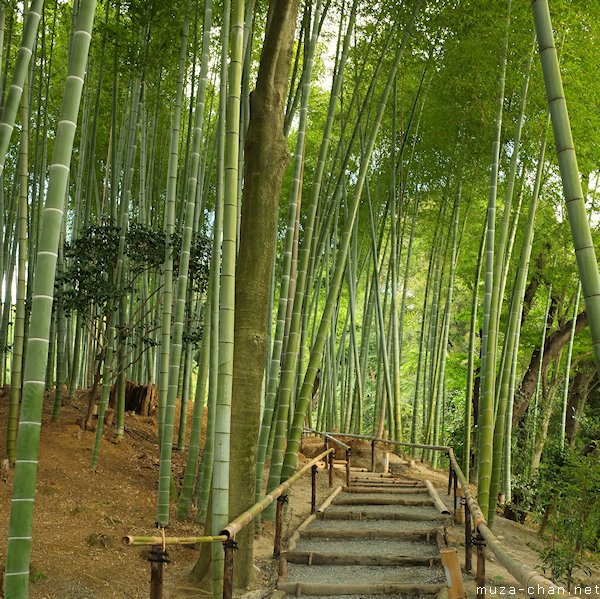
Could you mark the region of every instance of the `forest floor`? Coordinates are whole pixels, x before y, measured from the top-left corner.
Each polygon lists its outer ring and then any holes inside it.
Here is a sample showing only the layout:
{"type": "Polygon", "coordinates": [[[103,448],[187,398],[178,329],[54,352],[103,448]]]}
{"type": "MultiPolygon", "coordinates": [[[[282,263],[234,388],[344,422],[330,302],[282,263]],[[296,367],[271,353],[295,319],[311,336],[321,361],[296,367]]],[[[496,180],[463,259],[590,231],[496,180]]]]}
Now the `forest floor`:
{"type": "MultiPolygon", "coordinates": [[[[122,539],[127,534],[152,534],[154,529],[156,488],[159,466],[155,419],[127,414],[125,438],[117,444],[109,432],[103,441],[97,471],[90,471],[91,450],[95,433],[81,430],[77,422],[83,416],[84,400],[80,397],[73,403],[66,402],[58,423],[50,423],[51,397],[45,403],[40,452],[31,561],[31,599],[66,599],[143,598],[149,596],[149,571],[147,548],[123,546],[122,539]]],[[[207,597],[195,588],[189,576],[198,556],[198,548],[182,547],[169,548],[170,564],[165,567],[165,596],[170,599],[207,597]]],[[[265,522],[255,542],[257,576],[254,588],[238,596],[250,599],[268,597],[277,580],[277,563],[272,559],[273,525],[265,522]]],[[[536,566],[539,561],[537,550],[545,544],[532,529],[498,517],[494,530],[526,564],[536,566]]],[[[294,486],[285,520],[287,536],[310,514],[310,477],[306,476],[294,486]]],[[[4,565],[11,493],[11,472],[6,480],[0,477],[0,563],[4,565]]],[[[446,472],[432,470],[418,462],[411,469],[411,478],[431,480],[445,500],[446,472]]],[[[510,585],[515,582],[498,563],[488,557],[487,584],[510,585]]],[[[187,536],[202,534],[202,526],[194,522],[178,523],[172,517],[168,535],[187,536]]],[[[368,467],[370,462],[370,445],[353,442],[353,465],[368,467]]],[[[0,392],[0,439],[4,445],[7,415],[7,393],[0,392]]],[[[177,484],[183,476],[185,452],[173,452],[173,466],[177,484]]],[[[322,472],[317,481],[317,497],[320,504],[329,494],[326,475],[322,472]]],[[[322,447],[318,439],[306,439],[302,451],[310,458],[322,447]]],[[[448,532],[450,544],[460,546],[463,541],[463,528],[455,525],[448,532]]],[[[586,581],[592,584],[600,582],[600,564],[590,559],[593,575],[586,581]]],[[[468,595],[475,597],[474,578],[468,574],[465,578],[468,595]]],[[[335,484],[343,484],[343,470],[336,473],[335,484]]],[[[393,455],[391,463],[392,470],[400,461],[393,455]]]]}

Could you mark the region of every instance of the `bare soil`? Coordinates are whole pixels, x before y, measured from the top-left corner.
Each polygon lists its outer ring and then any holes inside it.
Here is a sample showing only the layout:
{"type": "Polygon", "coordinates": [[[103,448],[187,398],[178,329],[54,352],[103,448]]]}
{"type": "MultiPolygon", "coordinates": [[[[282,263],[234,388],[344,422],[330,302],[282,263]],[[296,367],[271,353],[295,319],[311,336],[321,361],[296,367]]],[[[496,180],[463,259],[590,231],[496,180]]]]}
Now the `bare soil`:
{"type": "MultiPolygon", "coordinates": [[[[96,432],[82,430],[77,422],[85,414],[85,393],[78,394],[73,403],[65,402],[58,423],[50,422],[53,394],[49,393],[45,399],[36,496],[31,564],[30,599],[81,599],[140,598],[149,597],[149,573],[148,550],[142,547],[126,547],[121,540],[126,535],[150,535],[155,533],[156,492],[159,469],[159,458],[155,419],[127,413],[125,437],[119,442],[115,441],[112,431],[108,430],[103,439],[97,471],[90,470],[91,452],[96,432]]],[[[168,599],[205,597],[188,578],[199,555],[198,547],[169,547],[170,564],[165,567],[165,594],[168,599]]],[[[273,588],[277,575],[276,562],[272,559],[273,525],[265,523],[255,542],[257,574],[255,589],[273,588]]],[[[293,488],[286,516],[287,527],[293,531],[310,512],[310,476],[293,488]]],[[[0,568],[4,566],[10,507],[12,472],[5,479],[0,475],[0,568]]],[[[171,525],[166,532],[173,536],[197,536],[203,534],[203,526],[195,522],[178,523],[175,519],[176,504],[171,505],[171,525]]],[[[7,392],[2,389],[0,396],[0,456],[4,454],[7,414],[7,392]]],[[[174,477],[178,487],[183,476],[186,452],[173,451],[174,477]]],[[[318,479],[318,502],[328,496],[327,476],[321,473],[318,479]]],[[[336,473],[336,485],[342,480],[342,473],[336,473]]],[[[266,595],[259,590],[255,597],[266,595]]]]}

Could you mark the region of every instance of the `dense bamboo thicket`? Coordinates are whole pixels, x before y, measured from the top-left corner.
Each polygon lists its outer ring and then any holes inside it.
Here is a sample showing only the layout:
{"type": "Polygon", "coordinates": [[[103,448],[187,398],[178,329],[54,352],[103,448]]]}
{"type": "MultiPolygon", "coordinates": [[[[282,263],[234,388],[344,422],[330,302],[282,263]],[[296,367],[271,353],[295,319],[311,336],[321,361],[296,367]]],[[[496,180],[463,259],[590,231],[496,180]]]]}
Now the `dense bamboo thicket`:
{"type": "MultiPolygon", "coordinates": [[[[600,3],[577,1],[450,0],[367,3],[357,0],[192,0],[0,1],[0,379],[6,390],[7,435],[0,454],[15,469],[5,570],[6,598],[28,597],[30,555],[40,434],[47,416],[59,421],[65,401],[80,405],[92,470],[101,465],[106,437],[126,445],[125,428],[129,409],[155,418],[160,473],[156,482],[156,525],[164,529],[172,519],[197,521],[210,535],[295,472],[303,427],[454,447],[467,477],[478,485],[478,501],[491,526],[496,513],[551,526],[565,547],[598,550],[600,521],[598,506],[575,522],[567,519],[570,498],[589,491],[583,481],[600,480],[594,445],[600,437],[600,283],[595,246],[598,238],[596,196],[600,187],[599,53],[600,3]],[[184,480],[173,478],[172,451],[186,452],[184,480]]],[[[218,597],[222,595],[222,549],[206,545],[191,577],[218,597]]],[[[253,577],[252,529],[241,535],[236,583],[246,587],[253,577]]],[[[427,451],[419,457],[441,468],[443,457],[427,451]]],[[[543,558],[555,569],[561,548],[543,558]]]]}

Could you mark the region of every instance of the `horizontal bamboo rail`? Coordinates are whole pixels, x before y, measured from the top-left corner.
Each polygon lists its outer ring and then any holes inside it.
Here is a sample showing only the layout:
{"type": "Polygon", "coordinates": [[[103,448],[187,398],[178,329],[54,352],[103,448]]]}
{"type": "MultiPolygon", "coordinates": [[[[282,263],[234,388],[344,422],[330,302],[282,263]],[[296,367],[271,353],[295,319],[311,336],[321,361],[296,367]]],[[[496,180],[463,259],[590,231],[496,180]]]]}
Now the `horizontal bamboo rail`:
{"type": "MultiPolygon", "coordinates": [[[[224,553],[223,599],[231,599],[233,595],[233,569],[235,542],[233,538],[259,514],[273,502],[277,500],[276,525],[274,547],[274,557],[279,557],[281,547],[283,516],[283,506],[287,498],[287,492],[306,472],[311,471],[311,496],[312,518],[315,519],[316,477],[319,462],[325,457],[329,472],[330,487],[333,482],[333,459],[336,449],[327,447],[328,441],[332,441],[345,448],[347,480],[349,480],[350,464],[350,447],[333,438],[325,437],[325,450],[306,464],[297,472],[228,524],[219,535],[191,537],[167,537],[161,528],[162,536],[144,536],[126,535],[123,539],[124,544],[130,546],[148,545],[152,548],[149,560],[151,564],[151,599],[163,599],[163,565],[169,562],[166,545],[191,545],[201,543],[223,542],[224,553]]],[[[341,490],[339,486],[319,509],[324,509],[341,490]]]]}
{"type": "Polygon", "coordinates": [[[383,444],[445,452],[450,460],[449,485],[448,490],[450,494],[453,479],[455,482],[454,487],[456,491],[456,480],[460,483],[466,508],[465,529],[470,531],[471,523],[478,535],[473,539],[469,531],[466,545],[467,553],[466,565],[469,571],[471,556],[471,544],[477,545],[478,551],[478,564],[483,572],[478,573],[477,586],[484,586],[485,556],[484,549],[486,545],[490,548],[500,564],[512,575],[525,590],[528,596],[538,599],[547,599],[549,595],[559,597],[563,599],[578,599],[568,594],[563,586],[557,585],[527,565],[523,563],[502,545],[501,541],[493,534],[475,498],[469,490],[467,480],[460,466],[457,461],[452,447],[446,446],[421,444],[402,442],[365,435],[326,432],[327,435],[366,440],[374,444],[383,444]]]}
{"type": "Polygon", "coordinates": [[[323,452],[309,462],[299,470],[291,477],[282,483],[270,493],[264,496],[262,500],[256,503],[250,508],[241,514],[231,522],[222,530],[220,534],[226,536],[227,539],[233,538],[259,514],[267,507],[281,496],[299,479],[315,465],[324,458],[329,455],[334,453],[334,449],[332,448],[323,452]]]}
{"type": "Polygon", "coordinates": [[[204,543],[221,542],[226,541],[228,537],[224,535],[209,536],[187,537],[138,536],[129,535],[122,538],[124,544],[130,546],[163,545],[192,545],[204,543]]]}
{"type": "Polygon", "coordinates": [[[450,513],[446,506],[441,499],[430,481],[426,479],[425,483],[429,494],[436,508],[441,514],[445,514],[450,515],[450,513]]]}

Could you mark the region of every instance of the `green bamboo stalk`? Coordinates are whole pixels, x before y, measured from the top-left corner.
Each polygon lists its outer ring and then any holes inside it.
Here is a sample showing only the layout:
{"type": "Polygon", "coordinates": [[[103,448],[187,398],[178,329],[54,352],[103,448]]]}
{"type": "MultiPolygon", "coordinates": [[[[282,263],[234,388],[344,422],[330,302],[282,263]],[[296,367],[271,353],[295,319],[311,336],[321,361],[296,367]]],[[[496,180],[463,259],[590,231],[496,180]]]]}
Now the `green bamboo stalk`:
{"type": "MultiPolygon", "coordinates": [[[[490,486],[490,497],[497,497],[500,490],[504,449],[504,444],[510,444],[511,438],[504,433],[513,431],[506,428],[507,417],[508,405],[513,400],[509,396],[515,355],[518,351],[518,343],[523,301],[525,290],[534,232],[534,221],[541,184],[546,138],[545,127],[541,147],[536,179],[530,205],[528,218],[525,229],[519,266],[515,277],[505,340],[504,352],[507,357],[501,375],[501,380],[498,392],[496,421],[494,430],[492,475],[490,486]]],[[[488,524],[492,526],[495,516],[495,505],[490,505],[488,516],[488,524]]]]}
{"type": "Polygon", "coordinates": [[[579,282],[577,288],[574,310],[570,335],[567,351],[567,355],[565,369],[565,377],[563,391],[560,437],[559,443],[562,450],[565,446],[566,428],[566,421],[568,401],[569,388],[570,372],[573,348],[579,305],[581,289],[581,282],[579,282]]]}
{"type": "Polygon", "coordinates": [[[42,407],[56,265],[70,161],[95,11],[96,0],[81,0],[75,28],[71,41],[68,73],[59,120],[57,126],[52,164],[41,225],[42,231],[37,257],[38,267],[34,275],[30,327],[24,373],[23,394],[17,446],[17,455],[10,518],[5,576],[5,596],[10,599],[26,599],[29,594],[29,562],[42,407]]]}
{"type": "Polygon", "coordinates": [[[389,71],[389,75],[381,97],[379,108],[369,135],[356,183],[353,197],[349,205],[348,214],[340,240],[335,270],[332,277],[331,285],[318,329],[316,340],[312,348],[307,370],[297,402],[293,423],[290,431],[282,475],[285,479],[292,475],[296,468],[299,445],[306,414],[310,401],[312,387],[320,361],[338,295],[346,264],[350,239],[363,190],[371,155],[373,150],[385,108],[398,67],[412,30],[413,25],[421,5],[420,0],[416,1],[411,18],[404,29],[402,41],[397,45],[395,57],[389,71]]]}
{"type": "MultiPolygon", "coordinates": [[[[389,363],[389,358],[387,350],[387,337],[385,333],[384,316],[379,290],[381,282],[378,263],[380,254],[379,255],[376,240],[376,236],[368,180],[365,180],[365,187],[369,217],[369,225],[371,237],[371,253],[373,260],[373,281],[377,322],[378,337],[379,341],[378,350],[380,354],[383,373],[383,382],[385,386],[385,393],[390,403],[394,402],[389,363]]],[[[382,401],[379,413],[379,419],[375,434],[379,439],[384,435],[383,423],[386,411],[385,408],[386,402],[382,401]]],[[[388,416],[392,417],[391,412],[388,416]]]]}
{"type": "MultiPolygon", "coordinates": [[[[449,335],[450,326],[455,274],[458,260],[458,239],[459,207],[462,190],[462,181],[459,180],[458,187],[455,198],[452,221],[452,235],[449,278],[446,298],[445,313],[443,323],[443,329],[441,339],[441,356],[439,370],[439,374],[438,393],[436,403],[436,410],[434,432],[432,441],[434,445],[438,445],[440,440],[440,421],[446,377],[445,378],[449,335]]],[[[433,452],[432,467],[437,469],[439,452],[433,452]]]]}
{"type": "Polygon", "coordinates": [[[591,331],[596,365],[600,370],[600,276],[586,211],[576,154],[562,81],[549,8],[547,0],[532,0],[532,7],[539,48],[540,57],[553,129],[568,217],[575,250],[585,304],[591,331]]]}
{"type": "MultiPolygon", "coordinates": [[[[237,250],[237,176],[239,144],[241,80],[242,73],[244,26],[244,0],[233,0],[231,10],[230,45],[226,121],[223,229],[221,281],[219,311],[219,366],[215,437],[215,450],[212,483],[212,500],[211,523],[212,529],[218,532],[227,524],[229,495],[229,459],[230,425],[233,370],[233,353],[235,298],[235,266],[237,250]]],[[[213,598],[219,599],[223,592],[223,552],[221,547],[214,546],[212,554],[213,578],[213,598]]]]}
{"type": "Polygon", "coordinates": [[[212,484],[214,463],[217,398],[219,388],[220,314],[220,298],[223,227],[224,211],[224,163],[225,157],[227,78],[227,51],[229,40],[230,2],[226,0],[224,7],[224,17],[221,35],[220,80],[219,103],[218,111],[219,117],[216,134],[217,150],[217,172],[212,252],[211,257],[211,274],[210,289],[211,299],[210,350],[207,429],[205,446],[203,452],[200,476],[196,487],[197,493],[197,521],[205,522],[208,512],[210,491],[212,484]]]}
{"type": "Polygon", "coordinates": [[[167,171],[167,189],[165,202],[164,225],[166,237],[166,251],[163,270],[162,312],[160,362],[158,385],[159,411],[159,437],[161,441],[161,471],[159,477],[159,484],[157,508],[157,523],[161,526],[168,524],[168,508],[171,476],[170,460],[174,422],[174,401],[169,395],[171,356],[171,327],[173,304],[173,254],[172,239],[175,229],[175,211],[176,203],[180,132],[187,50],[187,41],[189,29],[191,0],[186,0],[186,5],[180,39],[180,48],[176,94],[169,146],[169,158],[167,171]],[[163,449],[164,440],[169,446],[163,449]]]}
{"type": "Polygon", "coordinates": [[[196,386],[189,445],[183,481],[178,503],[177,520],[182,521],[188,518],[191,505],[194,486],[198,464],[207,383],[210,341],[210,331],[211,325],[210,316],[211,312],[210,285],[209,293],[205,307],[205,323],[201,348],[199,353],[197,382],[196,386]]]}
{"type": "MultiPolygon", "coordinates": [[[[516,328],[511,374],[509,384],[505,423],[504,460],[503,477],[503,491],[506,502],[510,502],[512,498],[512,421],[517,360],[523,308],[524,287],[527,277],[527,273],[534,233],[534,219],[542,183],[548,124],[546,123],[541,138],[536,177],[529,208],[528,218],[525,228],[525,235],[523,241],[519,268],[516,279],[517,285],[521,284],[521,276],[523,280],[523,289],[519,291],[520,303],[516,328]]],[[[542,357],[545,341],[546,327],[544,327],[544,339],[542,343],[542,357]]],[[[549,308],[549,301],[546,307],[549,308]]]]}
{"type": "Polygon", "coordinates": [[[496,365],[496,351],[497,339],[496,334],[499,309],[498,283],[494,281],[496,259],[495,254],[495,230],[496,204],[502,124],[509,31],[511,0],[508,0],[497,100],[497,111],[495,120],[490,171],[490,181],[488,197],[485,270],[484,312],[482,347],[481,389],[482,391],[479,404],[478,433],[478,502],[483,513],[487,515],[490,504],[495,508],[495,499],[490,502],[490,486],[493,456],[494,400],[496,365]]]}
{"type": "Polygon", "coordinates": [[[464,424],[462,467],[464,473],[467,480],[469,480],[471,459],[471,437],[473,392],[476,352],[475,347],[477,323],[478,301],[479,289],[484,251],[486,243],[487,224],[484,220],[484,223],[478,255],[477,266],[475,270],[475,276],[471,307],[471,314],[469,334],[469,342],[466,385],[464,424]]]}
{"type": "Polygon", "coordinates": [[[20,103],[29,69],[29,64],[35,45],[44,0],[32,0],[24,19],[22,41],[18,52],[9,90],[5,103],[3,104],[2,117],[0,121],[0,177],[2,176],[17,113],[20,103]]]}
{"type": "MultiPolygon", "coordinates": [[[[552,291],[553,285],[552,281],[548,287],[544,315],[542,335],[541,343],[539,353],[539,361],[536,379],[536,385],[532,410],[531,441],[530,448],[532,456],[535,451],[538,420],[537,419],[538,415],[539,399],[542,381],[542,368],[544,356],[546,338],[551,322],[548,322],[552,300],[552,291]]],[[[556,256],[553,264],[556,265],[556,256]]]]}
{"type": "MultiPolygon", "coordinates": [[[[190,253],[193,229],[196,199],[197,175],[200,158],[205,98],[207,65],[209,46],[209,37],[206,41],[206,50],[203,43],[202,71],[199,80],[198,105],[195,113],[191,159],[190,176],[187,182],[185,220],[179,267],[179,273],[175,301],[175,310],[171,346],[171,359],[168,390],[167,410],[165,422],[169,428],[163,428],[163,435],[161,445],[161,468],[160,481],[164,481],[164,486],[159,483],[158,523],[162,526],[168,525],[169,513],[169,484],[171,473],[171,456],[173,436],[173,430],[172,426],[177,395],[187,292],[190,253]]],[[[182,39],[182,58],[184,55],[184,43],[182,39]]],[[[209,6],[209,13],[212,17],[212,6],[209,6]]],[[[185,65],[183,60],[180,65],[185,65]]]]}
{"type": "Polygon", "coordinates": [[[22,126],[19,153],[19,185],[17,231],[18,257],[18,267],[16,293],[16,310],[14,330],[12,359],[7,430],[7,455],[10,462],[14,463],[16,456],[16,441],[18,425],[18,414],[21,395],[23,355],[25,323],[27,228],[28,212],[28,174],[29,102],[28,85],[25,81],[24,92],[21,99],[22,126]]]}
{"type": "Polygon", "coordinates": [[[397,205],[398,199],[396,189],[396,166],[397,122],[397,80],[394,86],[392,122],[392,150],[390,155],[391,167],[391,179],[390,183],[391,191],[390,227],[391,243],[390,263],[391,275],[391,285],[390,328],[392,332],[392,359],[393,399],[395,422],[395,429],[391,439],[398,441],[402,440],[400,381],[400,364],[401,359],[399,321],[400,317],[397,304],[398,282],[397,264],[400,258],[399,253],[401,249],[401,242],[398,235],[397,224],[397,218],[401,220],[402,216],[402,205],[400,201],[397,217],[397,205]]]}

